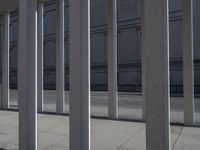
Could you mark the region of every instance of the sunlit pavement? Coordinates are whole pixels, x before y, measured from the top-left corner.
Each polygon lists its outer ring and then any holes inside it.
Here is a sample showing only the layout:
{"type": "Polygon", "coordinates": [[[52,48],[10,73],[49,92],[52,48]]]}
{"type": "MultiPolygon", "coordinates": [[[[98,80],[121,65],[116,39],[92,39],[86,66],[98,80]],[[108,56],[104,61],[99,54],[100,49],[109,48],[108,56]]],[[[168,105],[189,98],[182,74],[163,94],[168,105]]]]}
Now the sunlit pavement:
{"type": "MultiPolygon", "coordinates": [[[[91,150],[145,150],[145,123],[140,123],[125,121],[115,121],[100,119],[91,119],[91,150]]],[[[38,114],[38,150],[69,150],[69,118],[66,116],[51,115],[43,114],[38,114]]],[[[18,148],[18,113],[13,111],[0,111],[0,149],[17,150],[18,148]]],[[[191,127],[175,126],[171,126],[171,145],[174,150],[199,150],[200,144],[200,128],[191,127]]]]}

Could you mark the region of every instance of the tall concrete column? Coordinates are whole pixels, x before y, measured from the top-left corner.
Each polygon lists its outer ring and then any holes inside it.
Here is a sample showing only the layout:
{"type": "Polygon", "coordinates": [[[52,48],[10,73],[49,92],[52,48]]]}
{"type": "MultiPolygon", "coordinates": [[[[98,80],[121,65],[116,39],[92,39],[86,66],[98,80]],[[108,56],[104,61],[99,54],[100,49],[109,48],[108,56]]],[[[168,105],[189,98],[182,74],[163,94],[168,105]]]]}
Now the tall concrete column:
{"type": "Polygon", "coordinates": [[[108,32],[108,37],[107,35],[108,40],[106,41],[108,41],[107,45],[108,45],[108,82],[108,116],[111,118],[117,118],[118,116],[118,99],[117,74],[117,4],[116,0],[108,0],[107,3],[107,9],[108,15],[107,13],[108,32]]]}
{"type": "Polygon", "coordinates": [[[19,24],[18,57],[18,89],[19,111],[19,150],[37,150],[37,0],[19,0],[19,24]]]}
{"type": "Polygon", "coordinates": [[[10,43],[10,37],[9,39],[10,33],[10,15],[9,13],[5,13],[3,16],[4,20],[4,24],[3,29],[4,30],[3,35],[2,52],[2,98],[1,105],[2,109],[8,109],[9,107],[10,98],[9,95],[9,59],[10,43]]]}
{"type": "Polygon", "coordinates": [[[90,0],[70,0],[70,17],[69,21],[70,25],[69,29],[70,33],[69,37],[70,47],[70,150],[90,150],[90,0]]]}
{"type": "Polygon", "coordinates": [[[143,0],[144,9],[143,10],[143,24],[142,30],[143,28],[142,44],[143,44],[142,48],[142,52],[144,63],[145,70],[144,75],[144,80],[145,84],[144,89],[145,94],[146,124],[146,150],[170,150],[170,125],[169,118],[170,108],[169,101],[170,103],[169,88],[169,34],[168,5],[168,0],[143,0]]]}
{"type": "Polygon", "coordinates": [[[64,113],[65,103],[65,86],[64,77],[65,73],[64,58],[64,0],[57,0],[56,3],[56,110],[57,114],[61,114],[64,113]]]}
{"type": "Polygon", "coordinates": [[[43,45],[44,39],[43,41],[44,33],[44,25],[43,12],[44,14],[43,9],[43,4],[42,2],[38,2],[38,84],[37,88],[38,86],[37,92],[38,96],[36,97],[38,98],[37,102],[38,102],[37,106],[38,112],[43,112],[44,108],[44,102],[43,85],[43,68],[44,70],[43,65],[44,65],[43,62],[43,52],[44,50],[43,45]]]}
{"type": "Polygon", "coordinates": [[[143,45],[144,33],[143,35],[144,27],[144,0],[142,0],[140,1],[141,9],[141,40],[142,38],[141,42],[142,40],[141,45],[141,68],[142,72],[141,70],[142,86],[142,119],[144,122],[146,117],[145,100],[146,100],[145,95],[145,77],[146,73],[145,72],[146,69],[145,64],[145,57],[144,57],[145,55],[143,54],[144,50],[143,51],[144,43],[143,45]]]}
{"type": "Polygon", "coordinates": [[[194,108],[194,76],[193,57],[193,0],[183,0],[183,74],[184,100],[184,123],[187,125],[193,125],[195,122],[194,108]]]}

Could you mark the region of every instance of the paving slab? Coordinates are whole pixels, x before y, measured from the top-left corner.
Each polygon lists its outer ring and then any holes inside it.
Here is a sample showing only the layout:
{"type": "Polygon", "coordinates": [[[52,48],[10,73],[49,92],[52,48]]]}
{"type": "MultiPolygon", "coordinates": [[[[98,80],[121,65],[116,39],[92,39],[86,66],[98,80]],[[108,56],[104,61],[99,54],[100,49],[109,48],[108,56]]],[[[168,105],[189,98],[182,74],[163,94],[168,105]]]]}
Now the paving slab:
{"type": "MultiPolygon", "coordinates": [[[[118,121],[102,119],[91,119],[91,150],[146,150],[145,139],[145,124],[127,121],[118,121]]],[[[49,114],[38,114],[38,150],[69,150],[69,117],[49,114]]],[[[18,112],[8,111],[0,111],[0,148],[11,150],[18,150],[18,112]]],[[[172,150],[199,150],[200,146],[200,128],[194,127],[171,126],[171,142],[172,150]]]]}
{"type": "Polygon", "coordinates": [[[92,144],[92,150],[114,150],[116,149],[125,142],[133,136],[137,131],[142,129],[143,127],[144,129],[144,124],[140,123],[134,123],[134,126],[132,122],[113,121],[107,121],[109,120],[105,121],[101,124],[94,127],[92,127],[92,136],[91,140],[92,144]]]}
{"type": "Polygon", "coordinates": [[[200,128],[186,127],[184,127],[174,147],[174,150],[199,150],[200,148],[200,128]]]}

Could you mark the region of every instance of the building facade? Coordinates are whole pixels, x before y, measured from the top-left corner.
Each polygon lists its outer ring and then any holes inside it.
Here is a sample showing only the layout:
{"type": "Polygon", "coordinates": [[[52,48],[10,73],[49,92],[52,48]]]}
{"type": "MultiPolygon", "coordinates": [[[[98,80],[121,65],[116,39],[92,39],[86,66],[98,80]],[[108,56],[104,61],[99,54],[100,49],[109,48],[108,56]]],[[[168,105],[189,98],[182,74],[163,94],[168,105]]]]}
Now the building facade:
{"type": "MultiPolygon", "coordinates": [[[[118,85],[119,91],[137,92],[141,92],[141,24],[140,20],[141,12],[140,0],[118,0],[118,78],[118,85]]],[[[92,90],[107,90],[107,24],[106,17],[107,5],[106,0],[91,0],[91,86],[92,90]]],[[[170,13],[169,17],[170,23],[170,74],[170,80],[171,94],[174,96],[178,96],[182,95],[183,91],[182,44],[182,0],[170,0],[169,3],[170,13]]],[[[56,62],[55,52],[56,46],[56,26],[55,15],[56,11],[55,0],[50,0],[44,4],[44,79],[44,85],[45,89],[55,89],[56,81],[56,68],[55,70],[56,62]]],[[[200,0],[194,0],[194,64],[195,96],[200,96],[200,33],[200,0]]],[[[11,88],[17,88],[17,50],[18,28],[18,12],[16,11],[11,13],[10,36],[10,83],[11,88]]],[[[65,0],[65,86],[67,90],[69,87],[69,19],[69,1],[65,0]]],[[[1,23],[2,25],[2,18],[1,23]]]]}

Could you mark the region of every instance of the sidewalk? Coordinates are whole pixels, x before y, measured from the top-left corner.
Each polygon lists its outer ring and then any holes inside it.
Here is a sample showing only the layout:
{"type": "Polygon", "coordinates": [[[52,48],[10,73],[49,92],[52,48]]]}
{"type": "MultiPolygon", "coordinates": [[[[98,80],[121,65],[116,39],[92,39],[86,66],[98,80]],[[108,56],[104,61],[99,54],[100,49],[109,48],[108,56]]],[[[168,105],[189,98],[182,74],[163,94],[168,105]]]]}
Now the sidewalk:
{"type": "MultiPolygon", "coordinates": [[[[143,104],[142,100],[142,96],[138,94],[128,93],[118,93],[119,97],[119,117],[123,119],[142,120],[142,104],[143,104]]],[[[107,116],[108,112],[107,105],[108,107],[108,97],[107,92],[93,92],[92,90],[91,95],[91,115],[94,116],[107,116]]],[[[183,115],[184,117],[183,110],[183,98],[179,97],[172,97],[171,100],[171,107],[170,105],[171,111],[171,122],[176,123],[183,123],[183,115]]],[[[55,112],[56,110],[56,95],[55,91],[44,91],[44,111],[47,112],[55,112]]],[[[200,126],[200,98],[196,99],[195,100],[195,108],[196,124],[200,126]]],[[[17,108],[17,90],[11,90],[10,94],[11,96],[11,107],[15,109],[17,108]]],[[[69,91],[65,91],[65,104],[66,102],[65,108],[65,112],[69,114],[69,91]]]]}
{"type": "MultiPolygon", "coordinates": [[[[115,121],[99,119],[91,119],[91,150],[145,150],[145,124],[143,123],[128,122],[122,121],[115,121]]],[[[38,114],[38,150],[69,150],[69,118],[66,116],[48,115],[38,114]]],[[[9,111],[0,111],[0,149],[17,150],[18,148],[18,113],[9,111]]],[[[171,145],[174,150],[199,150],[200,144],[200,128],[196,128],[175,126],[171,126],[171,145]]]]}

